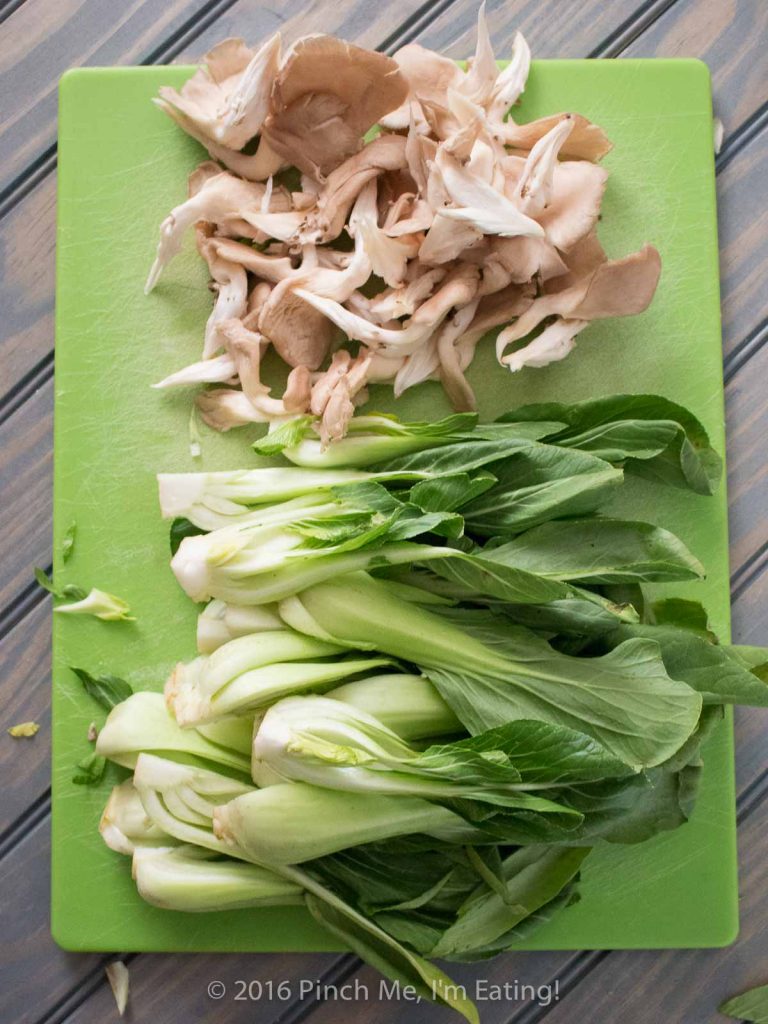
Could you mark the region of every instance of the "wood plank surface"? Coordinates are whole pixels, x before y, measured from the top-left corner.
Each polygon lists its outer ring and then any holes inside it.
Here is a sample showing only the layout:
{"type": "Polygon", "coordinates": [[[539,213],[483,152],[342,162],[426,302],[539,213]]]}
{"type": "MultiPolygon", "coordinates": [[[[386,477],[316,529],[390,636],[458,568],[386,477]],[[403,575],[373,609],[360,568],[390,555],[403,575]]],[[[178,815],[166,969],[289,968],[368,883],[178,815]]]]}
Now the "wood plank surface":
{"type": "Polygon", "coordinates": [[[71,66],[142,63],[165,40],[169,40],[210,6],[210,0],[125,0],[117,5],[99,0],[26,0],[3,24],[0,57],[0,194],[16,181],[24,170],[55,144],[57,91],[58,77],[71,66]]]}
{"type": "MultiPolygon", "coordinates": [[[[476,6],[464,0],[388,5],[361,1],[257,4],[251,0],[130,0],[116,7],[110,0],[25,0],[0,27],[0,190],[17,183],[20,199],[0,222],[0,310],[0,615],[28,588],[32,566],[50,558],[50,432],[55,188],[49,160],[55,127],[55,88],[60,71],[75,64],[137,63],[164,52],[190,62],[225,35],[242,34],[254,41],[279,27],[287,39],[321,28],[370,46],[390,48],[411,37],[455,56],[466,56],[472,47],[476,6]]],[[[699,56],[712,66],[716,111],[726,124],[726,147],[737,141],[718,181],[727,387],[729,479],[734,593],[734,639],[755,644],[768,640],[768,528],[765,521],[768,345],[768,270],[766,197],[768,133],[757,133],[768,94],[764,48],[768,8],[761,0],[692,0],[633,2],[490,0],[489,21],[500,58],[516,27],[523,29],[537,56],[581,56],[592,53],[638,56],[699,56]],[[746,145],[738,130],[753,125],[746,145]]],[[[689,953],[517,954],[482,967],[450,967],[459,980],[482,976],[535,984],[561,980],[560,1001],[547,1011],[529,1000],[482,1004],[483,1023],[561,1021],[702,1024],[721,1020],[714,1010],[719,999],[768,978],[765,967],[766,878],[762,845],[768,810],[763,798],[768,722],[764,713],[743,709],[737,712],[737,776],[742,812],[742,936],[733,950],[689,953]]],[[[2,734],[0,760],[6,784],[0,827],[7,840],[0,851],[0,934],[13,936],[0,959],[0,1021],[82,1024],[117,1019],[99,957],[64,954],[49,937],[47,873],[48,601],[38,601],[0,640],[0,694],[3,727],[33,717],[44,726],[34,741],[15,741],[2,734]],[[25,824],[24,807],[34,808],[25,824]]],[[[235,979],[287,979],[294,992],[301,977],[364,978],[378,995],[378,976],[348,959],[329,956],[143,956],[131,963],[133,1020],[274,1024],[406,1021],[410,1024],[446,1020],[445,1011],[372,999],[355,1003],[209,1000],[204,989],[210,980],[222,979],[232,994],[235,979]]]]}
{"type": "Polygon", "coordinates": [[[707,63],[712,75],[715,113],[723,122],[726,139],[760,107],[768,101],[768,64],[765,60],[765,41],[768,34],[768,5],[762,0],[717,0],[717,3],[674,3],[634,41],[626,49],[623,55],[629,57],[657,56],[670,58],[695,56],[707,63]]]}
{"type": "Polygon", "coordinates": [[[50,689],[51,685],[50,626],[50,601],[46,599],[37,604],[30,614],[0,639],[0,776],[3,780],[3,797],[0,803],[0,836],[4,835],[30,804],[38,803],[50,787],[50,689]],[[36,737],[13,739],[6,734],[11,725],[33,720],[41,726],[36,737]]]}
{"type": "MultiPolygon", "coordinates": [[[[0,958],[0,1019],[6,1024],[33,1024],[44,1017],[73,991],[81,990],[86,996],[89,981],[101,985],[103,956],[94,954],[78,955],[65,953],[54,944],[49,931],[49,873],[50,845],[48,821],[44,820],[27,832],[13,850],[0,861],[0,931],[3,936],[3,954],[0,958]]],[[[84,913],[88,900],[84,897],[84,913]]]]}

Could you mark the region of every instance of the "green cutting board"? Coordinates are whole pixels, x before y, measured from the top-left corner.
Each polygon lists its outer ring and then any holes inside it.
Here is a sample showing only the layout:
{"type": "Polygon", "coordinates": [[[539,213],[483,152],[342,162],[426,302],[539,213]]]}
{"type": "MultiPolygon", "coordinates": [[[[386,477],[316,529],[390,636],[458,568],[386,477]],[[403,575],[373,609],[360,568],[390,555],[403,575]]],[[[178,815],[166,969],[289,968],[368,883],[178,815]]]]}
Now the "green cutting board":
{"type": "MultiPolygon", "coordinates": [[[[204,430],[200,461],[189,455],[190,393],[157,393],[148,385],[199,357],[210,300],[204,268],[190,241],[149,298],[141,292],[164,216],[186,196],[186,177],[204,153],[149,102],[161,84],[182,84],[190,68],[72,70],[61,81],[56,340],[55,484],[55,568],[57,581],[94,585],[127,598],[138,619],[133,625],[55,617],[53,687],[54,726],[52,931],[60,945],[75,950],[281,951],[339,948],[300,908],[193,915],[159,911],[141,903],[131,882],[129,861],[106,849],[97,832],[99,814],[119,770],[109,767],[106,783],[93,789],[72,785],[73,767],[88,752],[87,725],[102,718],[67,666],[122,674],[136,687],[159,690],[174,662],[194,656],[195,607],[180,591],[168,567],[168,526],[158,516],[155,473],[233,468],[259,464],[248,446],[256,432],[245,429],[222,436],[204,430]],[[65,567],[61,561],[61,540],[71,522],[78,524],[75,553],[65,567]]],[[[576,351],[562,363],[512,376],[494,363],[491,344],[480,351],[470,373],[485,418],[522,402],[579,399],[622,391],[656,391],[688,406],[704,421],[718,450],[725,450],[710,82],[706,67],[697,61],[548,61],[534,65],[518,120],[571,109],[602,125],[616,146],[604,163],[611,171],[599,234],[610,256],[620,256],[653,241],[662,253],[663,274],[653,305],[643,316],[594,324],[580,336],[576,351]]],[[[738,925],[735,839],[732,725],[728,719],[707,747],[702,794],[691,823],[639,846],[596,850],[583,868],[582,901],[540,930],[525,949],[719,946],[734,940],[738,925]]],[[[674,589],[705,601],[723,637],[729,630],[728,549],[725,488],[712,499],[631,480],[614,510],[662,524],[681,535],[708,569],[707,582],[674,589]]],[[[387,389],[376,389],[371,405],[414,419],[446,412],[446,403],[439,386],[427,383],[395,403],[387,389]]]]}

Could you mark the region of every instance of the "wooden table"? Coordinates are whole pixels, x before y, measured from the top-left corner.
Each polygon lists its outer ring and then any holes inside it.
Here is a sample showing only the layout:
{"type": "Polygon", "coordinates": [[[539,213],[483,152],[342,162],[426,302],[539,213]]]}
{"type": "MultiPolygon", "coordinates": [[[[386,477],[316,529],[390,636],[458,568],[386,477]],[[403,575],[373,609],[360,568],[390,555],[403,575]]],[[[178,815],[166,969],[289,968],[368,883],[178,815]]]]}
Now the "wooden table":
{"type": "MultiPolygon", "coordinates": [[[[50,602],[32,580],[32,567],[50,562],[51,466],[57,79],[71,65],[194,62],[216,41],[234,33],[255,41],[279,28],[287,40],[321,29],[389,52],[414,39],[457,58],[472,52],[476,7],[474,0],[376,2],[372,0],[273,0],[261,5],[249,0],[0,0],[0,427],[0,675],[2,799],[0,803],[0,935],[0,1019],[7,1024],[88,1024],[116,1019],[116,1009],[104,977],[105,956],[64,954],[52,941],[48,931],[50,602]],[[11,740],[6,727],[31,718],[42,724],[34,740],[11,740]]],[[[768,454],[768,319],[768,3],[758,0],[489,0],[489,19],[498,55],[505,56],[515,28],[523,29],[537,57],[696,56],[713,70],[716,113],[724,123],[726,137],[717,162],[720,212],[734,634],[739,643],[768,643],[768,454]]],[[[768,818],[768,714],[746,708],[737,714],[742,930],[737,944],[721,951],[536,953],[508,955],[492,967],[494,976],[528,985],[557,985],[557,999],[548,1007],[526,997],[482,1004],[483,1024],[586,1021],[596,1024],[702,1024],[722,1020],[715,1008],[722,998],[768,979],[768,867],[764,839],[768,818]]],[[[229,1024],[334,1024],[345,1020],[418,1024],[449,1018],[434,1006],[379,1001],[376,976],[350,955],[212,956],[133,955],[130,959],[132,1020],[229,1024]],[[371,998],[352,1003],[297,994],[300,979],[368,985],[371,998]],[[236,980],[274,981],[273,997],[252,1002],[233,1000],[236,980]],[[219,1002],[208,997],[207,984],[222,980],[229,993],[219,1002]]],[[[462,980],[490,975],[487,966],[453,971],[462,980]]]]}

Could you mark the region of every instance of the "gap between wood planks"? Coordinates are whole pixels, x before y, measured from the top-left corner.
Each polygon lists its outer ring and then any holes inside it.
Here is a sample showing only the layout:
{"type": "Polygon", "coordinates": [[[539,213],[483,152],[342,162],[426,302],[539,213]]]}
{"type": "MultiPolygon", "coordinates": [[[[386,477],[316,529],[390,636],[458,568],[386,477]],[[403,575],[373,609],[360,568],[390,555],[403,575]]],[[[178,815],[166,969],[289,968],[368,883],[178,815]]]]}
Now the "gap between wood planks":
{"type": "MultiPolygon", "coordinates": [[[[590,53],[589,57],[615,57],[674,5],[675,0],[649,0],[590,53]]],[[[237,0],[213,0],[204,10],[184,25],[141,63],[149,64],[171,59],[232,6],[237,0]]],[[[56,167],[56,147],[49,147],[0,197],[0,219],[56,167]]],[[[722,170],[742,149],[768,125],[768,103],[764,105],[731,134],[717,162],[717,171],[722,170]]],[[[53,372],[53,355],[49,354],[21,380],[9,394],[0,419],[8,418],[53,372]]],[[[426,3],[377,48],[387,51],[401,44],[453,4],[454,0],[437,4],[426,3]]],[[[102,965],[89,974],[75,991],[66,994],[45,1016],[46,1021],[71,1013],[103,984],[102,965]]],[[[607,952],[590,952],[577,955],[559,979],[566,995],[584,980],[611,953],[607,952]]],[[[725,363],[728,381],[768,338],[768,321],[764,321],[740,343],[725,363]]],[[[0,620],[0,632],[6,632],[21,621],[45,596],[33,586],[25,589],[0,620]]],[[[735,573],[734,585],[742,592],[762,570],[767,544],[735,573]],[[741,578],[753,566],[747,577],[741,578]]],[[[742,794],[743,808],[738,819],[743,820],[758,806],[766,788],[766,772],[754,780],[742,794]]],[[[322,977],[327,980],[343,980],[358,968],[357,958],[347,955],[339,958],[322,977]]],[[[315,1003],[292,1005],[273,1024],[296,1024],[312,1013],[315,1003]]],[[[546,1014],[539,1007],[511,1016],[508,1024],[536,1024],[546,1014]]],[[[45,793],[27,811],[37,825],[48,813],[49,795],[45,793]]],[[[13,825],[0,842],[0,857],[18,841],[13,825]]],[[[12,1],[0,10],[0,22],[21,5],[12,1]]]]}

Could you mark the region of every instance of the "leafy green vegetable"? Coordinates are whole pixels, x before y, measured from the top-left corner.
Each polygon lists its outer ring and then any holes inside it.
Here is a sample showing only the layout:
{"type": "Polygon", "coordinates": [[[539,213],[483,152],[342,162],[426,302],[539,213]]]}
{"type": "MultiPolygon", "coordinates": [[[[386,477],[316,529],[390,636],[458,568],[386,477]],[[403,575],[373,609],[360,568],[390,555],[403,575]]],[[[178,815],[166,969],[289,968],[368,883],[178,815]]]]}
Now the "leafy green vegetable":
{"type": "Polygon", "coordinates": [[[423,833],[441,841],[461,844],[478,837],[479,833],[458,814],[438,804],[419,797],[333,790],[300,782],[280,782],[275,783],[242,796],[217,809],[215,816],[217,834],[228,840],[230,852],[269,866],[300,864],[354,846],[417,833],[423,833]]]}
{"type": "Polygon", "coordinates": [[[472,431],[477,422],[477,414],[460,412],[433,423],[425,422],[402,423],[396,417],[376,414],[355,417],[350,422],[347,436],[324,449],[312,425],[312,417],[305,416],[283,423],[254,444],[254,449],[261,455],[282,454],[292,462],[303,467],[322,468],[369,466],[400,455],[432,448],[448,443],[472,431]]]}
{"type": "Polygon", "coordinates": [[[72,782],[77,785],[83,785],[88,786],[97,785],[102,779],[104,775],[106,767],[106,758],[95,753],[91,753],[80,761],[77,765],[75,772],[72,778],[72,782]]]}
{"type": "Polygon", "coordinates": [[[329,901],[320,899],[313,893],[306,896],[307,905],[314,918],[386,977],[412,986],[415,992],[423,998],[438,1002],[460,1013],[471,1024],[479,1024],[480,1019],[475,1005],[466,995],[462,987],[456,985],[436,966],[408,949],[372,922],[346,907],[340,907],[338,900],[329,901]]]}
{"type": "Polygon", "coordinates": [[[768,985],[764,985],[749,990],[722,1003],[719,1007],[720,1012],[733,1018],[755,1024],[768,1024],[768,985]]]}
{"type": "Polygon", "coordinates": [[[623,480],[623,472],[593,455],[547,444],[532,443],[514,455],[509,452],[502,462],[492,462],[489,468],[498,482],[479,497],[462,506],[461,511],[470,532],[483,536],[521,532],[552,519],[591,513],[607,500],[623,480]]]}
{"type": "Polygon", "coordinates": [[[61,545],[62,560],[64,564],[69,560],[73,553],[76,539],[76,523],[73,521],[66,530],[61,545]]]}
{"type": "Polygon", "coordinates": [[[113,708],[98,735],[95,751],[110,760],[127,767],[135,767],[138,757],[147,752],[174,760],[191,760],[195,763],[211,763],[222,769],[248,775],[250,771],[250,743],[247,735],[244,749],[228,723],[217,723],[204,732],[193,728],[182,729],[168,710],[161,694],[138,691],[113,708]]]}
{"type": "Polygon", "coordinates": [[[528,421],[559,420],[568,426],[548,437],[552,443],[591,452],[611,462],[627,462],[627,469],[661,483],[690,488],[701,494],[712,494],[721,478],[722,461],[710,445],[706,431],[698,419],[682,406],[658,395],[613,395],[571,404],[551,403],[524,406],[502,416],[500,420],[528,421]]]}
{"type": "Polygon", "coordinates": [[[553,899],[577,874],[583,861],[590,851],[589,848],[560,849],[529,846],[514,853],[504,861],[503,870],[506,886],[505,897],[481,885],[462,907],[455,923],[445,931],[430,954],[436,957],[459,957],[467,949],[474,951],[490,947],[530,915],[553,899]]]}
{"type": "Polygon", "coordinates": [[[209,657],[201,657],[188,664],[178,663],[166,685],[166,699],[177,721],[185,727],[207,723],[227,716],[248,714],[294,694],[321,692],[343,681],[391,664],[389,658],[351,657],[331,661],[331,656],[345,653],[344,648],[288,629],[279,631],[266,631],[237,638],[221,646],[209,657]]]}
{"type": "Polygon", "coordinates": [[[132,686],[124,680],[112,674],[103,674],[95,676],[83,669],[71,667],[71,671],[76,675],[81,682],[87,694],[104,708],[110,710],[125,700],[133,694],[132,686]]]}
{"type": "Polygon", "coordinates": [[[145,901],[162,909],[192,912],[222,911],[250,907],[300,905],[304,903],[302,890],[298,885],[282,878],[266,868],[226,858],[214,859],[198,847],[184,845],[171,849],[140,848],[133,853],[132,869],[138,890],[145,901]]]}
{"type": "Polygon", "coordinates": [[[381,651],[419,665],[469,731],[475,734],[517,719],[534,719],[584,732],[629,766],[636,768],[656,765],[673,754],[693,731],[700,715],[701,697],[689,687],[667,676],[656,643],[634,638],[602,658],[573,658],[559,653],[538,636],[520,630],[515,658],[501,656],[425,609],[402,602],[368,577],[359,575],[309,588],[298,599],[307,616],[300,624],[288,608],[286,612],[299,629],[315,628],[350,644],[361,638],[381,651]]]}
{"type": "Polygon", "coordinates": [[[628,582],[667,582],[704,577],[704,568],[677,537],[665,530],[647,523],[595,518],[546,523],[526,532],[505,544],[494,546],[488,557],[495,561],[547,577],[591,584],[612,584],[628,582]]]}
{"type": "Polygon", "coordinates": [[[60,589],[56,588],[51,579],[43,569],[36,567],[34,571],[35,580],[41,587],[52,595],[56,600],[65,600],[69,599],[77,601],[84,599],[86,596],[86,591],[78,586],[70,584],[66,585],[60,589]]]}

